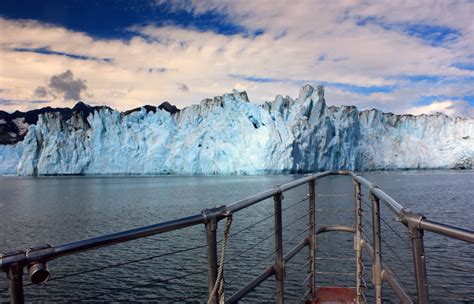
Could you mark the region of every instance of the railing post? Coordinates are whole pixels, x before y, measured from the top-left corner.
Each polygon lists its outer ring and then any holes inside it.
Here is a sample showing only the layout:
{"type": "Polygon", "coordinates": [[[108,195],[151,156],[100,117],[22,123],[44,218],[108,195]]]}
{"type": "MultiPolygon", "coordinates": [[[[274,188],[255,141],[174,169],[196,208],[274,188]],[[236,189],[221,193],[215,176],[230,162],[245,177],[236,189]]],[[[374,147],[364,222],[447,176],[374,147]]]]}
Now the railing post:
{"type": "Polygon", "coordinates": [[[429,298],[427,277],[423,238],[424,234],[423,230],[418,227],[419,222],[424,218],[419,215],[415,215],[414,221],[409,221],[408,226],[410,233],[412,244],[412,249],[414,264],[416,278],[417,294],[418,304],[424,304],[429,302],[429,298]]]}
{"type": "MultiPolygon", "coordinates": [[[[217,276],[218,267],[217,262],[217,244],[216,239],[217,221],[215,217],[213,217],[208,221],[207,221],[205,225],[207,234],[207,240],[208,250],[207,254],[208,258],[208,284],[209,296],[210,296],[214,286],[216,282],[217,276]]],[[[216,297],[214,303],[218,303],[218,297],[216,297]]]]}
{"type": "Polygon", "coordinates": [[[310,276],[309,285],[309,291],[310,299],[308,300],[315,301],[316,299],[316,249],[315,218],[315,189],[316,181],[312,180],[307,184],[309,185],[308,194],[308,205],[309,227],[309,233],[308,237],[309,243],[309,272],[310,276]]]}
{"type": "Polygon", "coordinates": [[[23,280],[23,267],[18,265],[16,265],[8,269],[7,274],[8,283],[9,283],[10,300],[12,304],[22,304],[24,303],[23,280]]]}
{"type": "Polygon", "coordinates": [[[375,303],[380,304],[383,302],[382,293],[382,268],[381,245],[381,241],[380,218],[380,205],[378,197],[371,191],[370,195],[372,204],[372,218],[373,234],[374,252],[374,256],[372,268],[372,277],[374,285],[375,291],[375,303]]]}
{"type": "Polygon", "coordinates": [[[275,234],[275,264],[274,264],[276,280],[276,293],[277,303],[280,304],[284,303],[284,270],[283,251],[282,228],[282,193],[281,191],[273,196],[274,200],[275,226],[274,224],[275,234]]]}
{"type": "Polygon", "coordinates": [[[363,297],[362,292],[362,258],[361,253],[362,247],[361,249],[362,231],[362,223],[361,216],[362,218],[361,197],[361,184],[354,179],[353,182],[355,189],[355,228],[354,245],[356,264],[356,295],[357,293],[356,303],[360,303],[363,297]]]}

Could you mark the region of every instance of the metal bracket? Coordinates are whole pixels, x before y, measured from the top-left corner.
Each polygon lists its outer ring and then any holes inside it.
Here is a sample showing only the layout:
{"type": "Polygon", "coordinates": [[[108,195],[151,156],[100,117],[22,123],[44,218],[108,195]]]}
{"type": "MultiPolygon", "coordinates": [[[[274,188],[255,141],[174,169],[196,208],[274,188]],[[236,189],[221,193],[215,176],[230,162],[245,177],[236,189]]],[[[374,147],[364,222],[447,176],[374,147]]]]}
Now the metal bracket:
{"type": "Polygon", "coordinates": [[[420,222],[426,218],[421,214],[415,213],[408,209],[402,209],[402,210],[397,218],[400,221],[407,227],[409,228],[409,231],[411,231],[411,228],[415,228],[419,230],[420,230],[420,222]]]}
{"type": "Polygon", "coordinates": [[[16,250],[18,251],[13,251],[5,253],[2,254],[0,258],[0,271],[4,272],[8,271],[8,269],[15,265],[23,267],[27,264],[26,254],[24,250],[16,250]]]}
{"type": "Polygon", "coordinates": [[[216,207],[202,210],[201,213],[202,214],[204,218],[204,222],[207,226],[207,224],[211,223],[212,227],[210,228],[216,230],[216,227],[214,227],[217,223],[217,221],[223,218],[227,215],[228,211],[228,209],[226,205],[223,205],[216,207]]]}

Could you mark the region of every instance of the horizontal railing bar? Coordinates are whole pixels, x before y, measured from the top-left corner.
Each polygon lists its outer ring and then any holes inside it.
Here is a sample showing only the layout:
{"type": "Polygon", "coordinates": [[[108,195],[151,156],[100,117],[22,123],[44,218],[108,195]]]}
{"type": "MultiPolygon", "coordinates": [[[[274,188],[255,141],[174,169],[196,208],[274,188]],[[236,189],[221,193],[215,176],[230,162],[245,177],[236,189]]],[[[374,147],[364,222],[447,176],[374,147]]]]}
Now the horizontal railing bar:
{"type": "MultiPolygon", "coordinates": [[[[59,276],[53,277],[48,280],[48,283],[69,278],[72,277],[91,273],[112,268],[114,268],[141,262],[158,258],[172,255],[192,251],[198,249],[207,247],[207,245],[202,245],[193,247],[182,249],[170,252],[162,253],[158,255],[150,256],[138,259],[132,260],[111,264],[106,265],[101,267],[89,269],[83,271],[71,273],[59,276]]],[[[35,285],[33,283],[24,284],[24,287],[35,285]]]]}
{"type": "Polygon", "coordinates": [[[323,275],[339,275],[354,276],[355,274],[355,272],[339,272],[317,271],[316,274],[323,275]]]}
{"type": "Polygon", "coordinates": [[[133,229],[116,233],[75,242],[60,245],[55,247],[55,251],[56,257],[98,248],[104,246],[116,244],[145,237],[163,233],[174,230],[188,227],[204,223],[205,219],[202,213],[170,221],[133,229]]]}
{"type": "MultiPolygon", "coordinates": [[[[225,302],[228,303],[236,303],[242,298],[267,279],[271,276],[275,274],[275,270],[273,265],[264,270],[262,273],[235,294],[225,302]]],[[[307,245],[310,243],[306,237],[296,246],[289,252],[283,257],[283,261],[286,263],[290,260],[307,245]]]]}
{"type": "MultiPolygon", "coordinates": [[[[335,286],[330,284],[328,285],[315,285],[315,287],[320,288],[334,287],[335,286]]],[[[337,286],[340,287],[348,288],[352,289],[356,289],[356,287],[354,286],[337,286]]]]}
{"type": "MultiPolygon", "coordinates": [[[[35,258],[26,258],[26,263],[33,263],[39,261],[44,262],[63,256],[99,248],[125,242],[174,230],[192,226],[204,223],[204,216],[201,214],[197,214],[191,216],[147,226],[92,238],[54,246],[49,250],[47,251],[47,255],[36,255],[35,258]]],[[[0,270],[4,271],[15,264],[21,262],[20,260],[1,257],[0,262],[0,270]]]]}
{"type": "Polygon", "coordinates": [[[316,234],[319,234],[329,232],[345,232],[354,233],[355,231],[354,227],[351,227],[343,225],[326,225],[328,226],[319,227],[321,228],[317,229],[316,234]]]}
{"type": "Polygon", "coordinates": [[[474,243],[474,231],[454,226],[433,221],[426,219],[422,219],[419,224],[419,228],[428,231],[444,235],[453,238],[465,241],[470,243],[474,243]]]}
{"type": "Polygon", "coordinates": [[[230,215],[230,213],[234,213],[246,208],[266,199],[270,198],[279,192],[279,188],[273,188],[252,196],[236,202],[232,204],[227,207],[227,211],[230,215]]]}
{"type": "Polygon", "coordinates": [[[263,200],[267,199],[280,192],[284,192],[292,189],[316,179],[331,175],[347,175],[350,173],[347,171],[326,171],[320,173],[308,175],[308,176],[290,182],[252,196],[236,202],[228,206],[227,207],[227,213],[234,213],[239,211],[263,200]]]}
{"type": "Polygon", "coordinates": [[[324,209],[315,209],[316,212],[327,212],[331,211],[342,212],[355,212],[355,209],[345,208],[347,209],[341,208],[326,208],[324,209]]]}
{"type": "Polygon", "coordinates": [[[266,269],[257,277],[244,287],[241,289],[227,300],[226,303],[236,303],[251,291],[271,276],[275,274],[275,270],[273,266],[273,265],[266,269]]]}
{"type": "Polygon", "coordinates": [[[353,172],[350,172],[350,175],[357,181],[368,188],[373,192],[375,196],[376,196],[380,199],[394,212],[398,215],[403,211],[401,210],[406,210],[405,208],[387,194],[375,185],[364,178],[360,176],[359,176],[353,172]]]}
{"type": "Polygon", "coordinates": [[[308,238],[305,238],[289,252],[283,257],[284,262],[287,263],[306,246],[309,245],[309,241],[308,238]]]}
{"type": "Polygon", "coordinates": [[[356,259],[353,257],[322,257],[321,256],[314,258],[317,260],[329,260],[346,261],[353,261],[356,259]]]}
{"type": "Polygon", "coordinates": [[[355,195],[353,194],[316,194],[317,197],[352,197],[355,195]]]}
{"type": "Polygon", "coordinates": [[[401,301],[401,303],[413,303],[412,299],[411,299],[407,293],[401,285],[391,273],[385,269],[382,272],[382,279],[388,283],[391,287],[392,289],[401,301]]]}

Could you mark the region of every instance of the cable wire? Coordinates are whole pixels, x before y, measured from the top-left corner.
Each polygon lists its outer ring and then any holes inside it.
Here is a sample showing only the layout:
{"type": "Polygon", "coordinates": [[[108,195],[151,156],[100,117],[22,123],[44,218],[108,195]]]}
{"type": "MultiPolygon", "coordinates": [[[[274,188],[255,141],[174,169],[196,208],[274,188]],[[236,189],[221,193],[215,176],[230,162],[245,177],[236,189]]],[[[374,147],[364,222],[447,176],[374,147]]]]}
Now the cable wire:
{"type": "MultiPolygon", "coordinates": [[[[235,232],[230,234],[230,237],[236,236],[237,235],[265,221],[271,218],[276,214],[274,213],[272,213],[272,214],[250,225],[235,232]]],[[[219,242],[223,241],[222,240],[222,239],[218,241],[219,242]]]]}
{"type": "MultiPolygon", "coordinates": [[[[395,256],[403,265],[413,277],[416,277],[414,273],[411,269],[411,268],[407,266],[407,265],[403,260],[389,244],[383,239],[380,240],[392,251],[392,252],[395,256]]],[[[396,273],[395,276],[397,276],[396,273]]]]}
{"type": "MultiPolygon", "coordinates": [[[[176,254],[195,250],[198,249],[207,247],[207,245],[201,245],[193,247],[166,253],[160,254],[139,259],[131,260],[123,262],[112,264],[105,266],[87,270],[70,274],[63,275],[58,277],[52,278],[48,281],[55,281],[70,277],[81,275],[98,271],[107,269],[126,265],[140,262],[157,258],[176,254]]],[[[23,286],[25,287],[33,285],[32,283],[28,283],[23,286]]]]}
{"type": "Polygon", "coordinates": [[[137,284],[130,287],[111,290],[101,293],[86,297],[83,297],[76,300],[72,300],[75,302],[81,302],[85,300],[89,300],[96,299],[101,297],[124,292],[124,291],[128,291],[139,288],[148,287],[161,283],[167,283],[174,280],[199,274],[204,273],[208,271],[207,269],[203,270],[202,270],[190,273],[180,275],[165,279],[156,278],[152,278],[152,280],[147,283],[143,284],[137,284]]]}
{"type": "Polygon", "coordinates": [[[274,231],[273,233],[270,234],[263,237],[259,239],[250,246],[245,249],[242,251],[238,252],[237,256],[234,257],[228,260],[227,263],[235,260],[256,247],[254,246],[262,243],[275,235],[274,231]]]}
{"type": "MultiPolygon", "coordinates": [[[[264,218],[242,229],[230,234],[230,237],[236,236],[237,235],[269,219],[273,217],[274,217],[275,213],[270,214],[272,215],[267,216],[264,218]]],[[[293,204],[282,209],[282,211],[289,209],[296,206],[298,204],[308,200],[308,198],[304,198],[306,199],[303,199],[294,203],[293,204]]],[[[222,239],[218,241],[218,243],[222,241],[222,239]]]]}
{"type": "Polygon", "coordinates": [[[307,213],[295,219],[293,219],[293,221],[282,227],[282,231],[283,231],[290,227],[296,223],[297,223],[302,219],[306,217],[309,213],[307,213]]]}
{"type": "MultiPolygon", "coordinates": [[[[253,269],[263,261],[267,259],[271,256],[276,252],[276,249],[265,256],[259,259],[258,260],[256,263],[254,263],[250,266],[240,271],[240,272],[245,273],[247,273],[248,270],[253,269]]],[[[227,283],[229,285],[234,282],[241,277],[237,277],[227,283]]],[[[231,260],[227,261],[230,262],[231,260]]]]}
{"type": "Polygon", "coordinates": [[[307,201],[308,199],[309,198],[305,198],[299,201],[296,201],[296,202],[284,208],[282,208],[282,212],[289,209],[294,207],[303,202],[307,201]]]}

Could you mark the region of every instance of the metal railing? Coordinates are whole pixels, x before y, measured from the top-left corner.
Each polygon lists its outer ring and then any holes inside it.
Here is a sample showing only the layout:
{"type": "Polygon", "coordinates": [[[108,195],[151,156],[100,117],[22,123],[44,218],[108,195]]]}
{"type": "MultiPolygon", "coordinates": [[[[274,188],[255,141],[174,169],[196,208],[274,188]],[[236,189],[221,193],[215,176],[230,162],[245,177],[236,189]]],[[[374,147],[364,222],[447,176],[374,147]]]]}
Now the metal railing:
{"type": "MultiPolygon", "coordinates": [[[[285,265],[305,247],[309,248],[309,260],[307,264],[309,276],[306,281],[308,288],[305,298],[309,303],[317,299],[316,270],[316,242],[319,234],[337,231],[354,233],[354,244],[356,268],[355,283],[356,303],[367,302],[362,288],[366,283],[362,277],[364,266],[362,262],[362,255],[365,250],[372,262],[371,269],[375,303],[382,303],[384,282],[388,284],[402,303],[414,303],[407,291],[397,279],[392,269],[382,261],[382,238],[380,224],[380,206],[381,202],[391,210],[408,230],[411,239],[414,273],[416,281],[416,302],[421,303],[428,303],[429,295],[423,239],[424,230],[474,244],[474,232],[469,230],[432,221],[405,208],[375,185],[350,171],[327,171],[321,173],[313,174],[271,189],[228,205],[204,210],[200,213],[166,222],[55,246],[47,244],[3,254],[0,259],[0,271],[5,272],[9,284],[10,302],[15,303],[24,303],[23,280],[24,269],[28,269],[29,276],[32,284],[42,284],[49,280],[50,273],[46,264],[50,261],[65,256],[172,231],[198,225],[204,225],[206,232],[206,245],[198,247],[207,247],[208,277],[209,295],[215,287],[219,269],[217,249],[217,236],[218,224],[221,220],[234,216],[240,211],[267,199],[273,198],[274,212],[274,262],[266,268],[263,272],[226,300],[227,303],[236,303],[268,278],[274,276],[276,283],[276,303],[283,303],[285,296],[285,265]],[[316,181],[330,175],[348,175],[352,177],[355,191],[355,226],[334,225],[317,228],[315,222],[316,210],[315,191],[316,181]],[[304,185],[308,186],[307,196],[309,217],[307,235],[283,256],[282,204],[284,192],[304,185]],[[372,216],[372,241],[364,236],[362,228],[362,185],[369,190],[372,216]]],[[[216,296],[211,302],[217,303],[218,299],[216,296]]]]}

